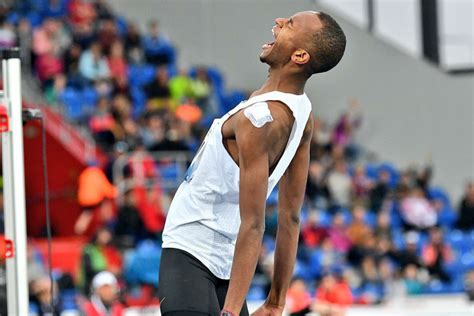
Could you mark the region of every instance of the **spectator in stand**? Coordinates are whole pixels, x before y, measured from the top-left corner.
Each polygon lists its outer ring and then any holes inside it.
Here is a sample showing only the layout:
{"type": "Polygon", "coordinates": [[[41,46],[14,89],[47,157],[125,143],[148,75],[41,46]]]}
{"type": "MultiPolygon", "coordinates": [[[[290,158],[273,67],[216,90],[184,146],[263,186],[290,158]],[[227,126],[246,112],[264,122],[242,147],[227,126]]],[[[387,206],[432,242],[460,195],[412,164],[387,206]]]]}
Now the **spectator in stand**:
{"type": "Polygon", "coordinates": [[[5,21],[2,21],[0,25],[0,47],[1,49],[14,47],[16,43],[16,37],[14,25],[11,24],[5,21]]]}
{"type": "Polygon", "coordinates": [[[329,151],[329,150],[331,146],[331,132],[327,125],[325,121],[323,121],[320,117],[316,117],[314,120],[313,144],[321,148],[325,151],[329,151]]]}
{"type": "Polygon", "coordinates": [[[385,238],[391,240],[392,238],[392,232],[390,224],[390,218],[389,214],[385,212],[382,212],[378,214],[377,221],[374,231],[376,238],[381,239],[381,238],[385,238]]]}
{"type": "Polygon", "coordinates": [[[46,100],[48,104],[56,107],[57,109],[61,104],[61,103],[60,99],[66,87],[67,83],[67,77],[63,74],[59,74],[54,77],[54,79],[53,84],[45,89],[44,95],[46,100]]]}
{"type": "Polygon", "coordinates": [[[94,2],[95,6],[95,10],[98,18],[100,20],[104,20],[113,19],[114,17],[112,10],[109,3],[105,0],[95,0],[94,2]]]}
{"type": "Polygon", "coordinates": [[[428,190],[430,181],[432,177],[433,171],[433,169],[431,165],[431,158],[428,159],[428,164],[424,168],[411,171],[413,172],[416,185],[422,189],[426,196],[428,194],[428,190]]]}
{"type": "Polygon", "coordinates": [[[124,50],[122,42],[118,40],[111,44],[109,57],[108,58],[108,65],[110,72],[110,76],[113,78],[127,78],[127,62],[124,56],[124,50]]]}
{"type": "Polygon", "coordinates": [[[450,276],[444,269],[445,264],[450,263],[453,259],[453,255],[452,250],[449,245],[445,244],[443,241],[443,234],[441,229],[437,227],[430,228],[430,240],[428,244],[423,248],[422,253],[422,257],[425,265],[429,272],[431,276],[437,278],[446,283],[450,282],[451,278],[450,276]]]}
{"type": "Polygon", "coordinates": [[[98,101],[96,107],[95,113],[91,117],[89,121],[89,127],[98,145],[107,152],[112,148],[116,141],[115,136],[113,132],[114,131],[116,122],[111,113],[111,108],[110,101],[105,97],[101,97],[98,101]]]}
{"type": "Polygon", "coordinates": [[[413,231],[410,232],[406,233],[405,238],[406,245],[405,249],[401,250],[395,252],[393,256],[395,260],[398,264],[403,271],[407,266],[412,264],[418,267],[423,267],[421,259],[417,251],[417,245],[419,241],[419,233],[413,231]]]}
{"type": "Polygon", "coordinates": [[[395,190],[397,200],[401,200],[406,197],[413,187],[413,180],[409,171],[404,171],[400,173],[400,178],[395,190]]]}
{"type": "Polygon", "coordinates": [[[169,82],[168,71],[166,67],[158,67],[156,71],[156,75],[154,80],[145,86],[144,90],[148,99],[148,103],[147,105],[148,109],[170,109],[171,92],[170,91],[169,82]]]}
{"type": "Polygon", "coordinates": [[[82,53],[82,47],[77,43],[73,43],[68,49],[65,53],[63,59],[64,68],[65,72],[68,77],[68,85],[77,88],[81,88],[87,83],[85,78],[82,75],[79,68],[79,64],[82,53]]]}
{"type": "Polygon", "coordinates": [[[96,13],[93,2],[86,0],[70,0],[68,5],[69,21],[72,26],[75,33],[83,34],[88,33],[92,30],[96,17],[96,13]]]}
{"type": "Polygon", "coordinates": [[[318,161],[310,161],[308,179],[306,187],[306,198],[308,199],[311,206],[323,208],[327,208],[329,199],[329,192],[326,181],[327,175],[326,171],[322,164],[318,161]]]}
{"type": "Polygon", "coordinates": [[[110,221],[113,217],[112,204],[111,200],[116,198],[118,193],[117,189],[110,183],[102,170],[94,165],[91,165],[81,172],[78,181],[78,201],[82,211],[75,224],[74,230],[76,234],[89,234],[95,231],[96,225],[104,224],[110,221]]]}
{"type": "Polygon", "coordinates": [[[369,225],[365,222],[366,210],[362,205],[355,205],[353,209],[353,219],[351,223],[347,229],[347,235],[351,241],[352,245],[359,246],[363,244],[370,234],[372,234],[372,230],[369,225]]]}
{"type": "Polygon", "coordinates": [[[146,230],[143,222],[140,216],[140,212],[138,208],[134,190],[130,189],[125,192],[123,196],[123,202],[118,211],[117,222],[115,226],[115,234],[118,245],[122,248],[133,248],[140,239],[146,237],[146,230]]]}
{"type": "Polygon", "coordinates": [[[154,20],[149,22],[148,29],[148,33],[143,38],[143,48],[144,52],[147,62],[157,65],[164,65],[169,64],[174,62],[174,50],[170,42],[160,31],[158,21],[154,20]]]}
{"type": "Polygon", "coordinates": [[[164,115],[162,112],[156,110],[152,111],[149,111],[145,114],[144,119],[144,124],[142,124],[140,131],[141,139],[142,137],[145,147],[149,148],[155,144],[160,143],[166,138],[166,123],[163,117],[164,115]]]}
{"type": "Polygon", "coordinates": [[[459,208],[459,215],[458,220],[456,226],[460,229],[465,231],[474,229],[474,181],[467,184],[465,193],[461,201],[459,208]]]}
{"type": "Polygon", "coordinates": [[[205,113],[207,115],[211,115],[212,113],[211,109],[209,109],[209,99],[211,92],[211,84],[208,76],[208,72],[207,68],[203,67],[198,67],[196,70],[196,78],[191,81],[191,88],[192,94],[196,101],[196,102],[205,113]]]}
{"type": "Polygon", "coordinates": [[[346,162],[342,159],[338,159],[335,163],[334,169],[329,174],[327,182],[331,198],[331,209],[335,211],[342,207],[343,208],[350,206],[351,197],[352,181],[349,174],[348,174],[346,162]]]}
{"type": "Polygon", "coordinates": [[[343,263],[343,253],[334,248],[333,244],[329,238],[324,238],[321,242],[321,246],[315,250],[312,261],[314,260],[312,264],[317,267],[316,271],[312,271],[314,276],[319,277],[324,273],[331,271],[335,267],[343,263]]]}
{"type": "Polygon", "coordinates": [[[347,234],[347,228],[344,222],[344,216],[340,213],[336,213],[333,218],[332,226],[328,230],[328,237],[336,251],[343,253],[347,252],[351,247],[351,242],[347,234]]]}
{"type": "Polygon", "coordinates": [[[32,29],[30,22],[27,18],[21,18],[18,23],[17,32],[17,44],[20,48],[20,57],[23,63],[23,65],[29,68],[32,66],[32,44],[33,40],[32,29]]]}
{"type": "Polygon", "coordinates": [[[71,43],[71,39],[65,28],[63,24],[60,20],[52,19],[46,19],[39,28],[35,29],[33,36],[33,51],[36,55],[40,56],[45,54],[52,53],[58,56],[62,56],[71,43]]]}
{"type": "Polygon", "coordinates": [[[383,283],[380,276],[375,258],[371,256],[367,256],[362,259],[360,266],[360,274],[362,281],[362,287],[370,287],[376,289],[375,293],[371,293],[370,298],[365,295],[365,300],[369,299],[371,304],[375,303],[380,302],[383,290],[383,283]]]}
{"type": "Polygon", "coordinates": [[[316,299],[311,308],[313,312],[317,313],[322,316],[342,316],[346,315],[346,310],[353,302],[352,292],[347,282],[341,277],[329,273],[322,277],[320,284],[316,292],[316,299]]]}
{"type": "Polygon", "coordinates": [[[187,102],[186,102],[182,104],[176,109],[175,114],[176,118],[182,122],[182,123],[186,123],[190,128],[193,125],[198,123],[201,119],[203,115],[203,113],[199,106],[195,103],[193,99],[188,99],[187,102]]]}
{"type": "Polygon", "coordinates": [[[291,281],[286,297],[286,302],[285,306],[290,316],[303,316],[311,312],[311,303],[312,299],[310,294],[307,289],[306,285],[302,279],[296,278],[291,281]]]}
{"type": "Polygon", "coordinates": [[[108,79],[110,76],[110,71],[108,66],[107,59],[103,55],[101,46],[99,42],[95,42],[91,44],[89,49],[82,53],[79,63],[79,69],[81,74],[87,79],[91,81],[95,81],[101,79],[108,79]]]}
{"type": "Polygon", "coordinates": [[[127,75],[123,75],[118,77],[113,78],[112,96],[113,95],[122,95],[126,96],[129,100],[132,99],[132,96],[128,80],[128,76],[127,75]]]}
{"type": "Polygon", "coordinates": [[[126,95],[116,95],[112,101],[112,107],[111,111],[113,116],[116,123],[114,127],[114,133],[116,140],[125,141],[128,145],[132,147],[136,145],[140,141],[139,128],[137,122],[133,119],[132,114],[132,107],[130,99],[127,98],[126,95]]]}
{"type": "Polygon", "coordinates": [[[141,140],[136,145],[133,151],[130,155],[128,162],[133,180],[135,185],[144,186],[148,184],[153,183],[159,178],[158,170],[155,164],[155,161],[148,151],[141,140]]]}
{"type": "Polygon", "coordinates": [[[470,270],[466,275],[464,284],[464,288],[466,292],[468,299],[471,303],[474,302],[474,270],[470,270]]]}
{"type": "Polygon", "coordinates": [[[424,286],[424,282],[421,279],[419,275],[419,270],[417,266],[413,264],[408,264],[403,270],[403,283],[405,287],[406,294],[409,295],[414,295],[421,294],[423,290],[424,286]]]}
{"type": "Polygon", "coordinates": [[[383,169],[378,172],[378,177],[377,181],[371,191],[369,195],[370,207],[372,211],[378,213],[381,211],[383,204],[385,200],[388,196],[390,192],[389,181],[390,183],[390,173],[386,170],[383,169]]]}
{"type": "Polygon", "coordinates": [[[370,192],[373,187],[373,182],[366,174],[365,169],[363,165],[357,165],[354,171],[354,175],[352,181],[352,186],[353,186],[352,190],[354,198],[362,201],[366,201],[370,192]]]}
{"type": "MultiPolygon", "coordinates": [[[[51,293],[51,281],[48,276],[44,276],[31,282],[30,287],[31,296],[30,299],[31,304],[36,310],[36,315],[41,316],[45,316],[50,315],[57,316],[61,315],[63,309],[60,300],[52,300],[51,293]],[[54,312],[52,311],[52,304],[54,307],[54,312]]],[[[58,293],[57,284],[53,283],[55,295],[59,294],[58,293]]]]}
{"type": "Polygon", "coordinates": [[[132,22],[129,22],[127,26],[127,32],[125,36],[124,43],[127,54],[128,55],[132,49],[137,49],[141,50],[142,45],[141,38],[140,30],[136,24],[132,22]]]}
{"type": "Polygon", "coordinates": [[[63,71],[63,63],[62,59],[52,52],[54,51],[50,51],[37,57],[35,61],[35,67],[38,78],[43,84],[44,88],[51,84],[55,76],[61,74],[63,71]]]}
{"type": "Polygon", "coordinates": [[[185,68],[181,68],[178,74],[171,79],[169,83],[170,91],[171,95],[174,105],[178,105],[183,103],[188,98],[192,95],[191,84],[192,82],[190,77],[189,77],[185,68]]]}
{"type": "Polygon", "coordinates": [[[317,248],[321,243],[323,239],[327,237],[327,230],[319,224],[318,216],[319,218],[318,211],[313,210],[310,213],[306,222],[302,224],[301,232],[303,241],[305,246],[311,249],[317,248]]]}
{"type": "Polygon", "coordinates": [[[115,22],[112,18],[102,20],[99,25],[99,28],[97,36],[100,43],[104,52],[107,54],[111,53],[110,52],[111,46],[119,40],[118,35],[118,31],[115,22]]]}
{"type": "Polygon", "coordinates": [[[401,213],[405,226],[407,230],[421,230],[429,228],[434,226],[437,222],[437,212],[428,200],[425,195],[421,188],[415,188],[411,190],[408,196],[404,198],[401,202],[401,213]]]}
{"type": "Polygon", "coordinates": [[[354,144],[353,136],[355,131],[361,124],[362,116],[360,112],[360,104],[358,100],[354,99],[349,99],[349,108],[346,112],[342,114],[334,129],[332,139],[333,146],[342,147],[344,151],[345,155],[348,159],[352,160],[356,157],[357,153],[357,149],[354,144]]]}
{"type": "Polygon", "coordinates": [[[119,285],[115,275],[107,271],[101,271],[92,279],[92,291],[90,300],[85,303],[83,309],[84,314],[88,316],[120,316],[125,315],[125,307],[120,303],[118,293],[119,295],[119,285]]]}
{"type": "Polygon", "coordinates": [[[374,235],[371,233],[358,245],[353,245],[347,255],[347,260],[353,265],[359,268],[366,257],[376,258],[378,254],[377,245],[377,241],[374,235]]]}
{"type": "Polygon", "coordinates": [[[95,275],[100,272],[106,270],[111,272],[115,275],[120,275],[122,272],[122,258],[120,252],[113,246],[111,244],[113,236],[110,230],[104,227],[98,229],[93,239],[83,248],[81,256],[81,263],[79,281],[79,285],[82,286],[83,290],[86,295],[90,293],[92,281],[95,275]]]}

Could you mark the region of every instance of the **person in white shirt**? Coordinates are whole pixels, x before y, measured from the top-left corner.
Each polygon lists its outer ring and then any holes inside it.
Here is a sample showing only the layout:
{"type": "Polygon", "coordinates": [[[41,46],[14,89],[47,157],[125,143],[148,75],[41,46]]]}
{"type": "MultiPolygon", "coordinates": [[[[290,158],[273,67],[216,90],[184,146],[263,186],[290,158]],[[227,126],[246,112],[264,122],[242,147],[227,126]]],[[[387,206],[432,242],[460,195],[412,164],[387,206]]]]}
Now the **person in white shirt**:
{"type": "Polygon", "coordinates": [[[304,91],[305,84],[312,75],[328,71],[337,65],[343,56],[346,40],[344,33],[335,20],[323,12],[306,11],[298,13],[288,18],[277,18],[273,29],[274,41],[262,46],[260,60],[270,66],[267,82],[246,100],[221,118],[215,120],[189,168],[185,180],[180,186],[171,204],[163,235],[163,250],[160,264],[159,285],[160,308],[163,316],[222,315],[248,315],[245,299],[254,274],[263,238],[265,215],[265,201],[279,181],[279,201],[278,228],[275,252],[273,280],[268,299],[253,315],[282,315],[286,293],[292,276],[296,255],[299,232],[299,214],[304,196],[308,172],[310,143],[313,132],[312,106],[304,91]]]}

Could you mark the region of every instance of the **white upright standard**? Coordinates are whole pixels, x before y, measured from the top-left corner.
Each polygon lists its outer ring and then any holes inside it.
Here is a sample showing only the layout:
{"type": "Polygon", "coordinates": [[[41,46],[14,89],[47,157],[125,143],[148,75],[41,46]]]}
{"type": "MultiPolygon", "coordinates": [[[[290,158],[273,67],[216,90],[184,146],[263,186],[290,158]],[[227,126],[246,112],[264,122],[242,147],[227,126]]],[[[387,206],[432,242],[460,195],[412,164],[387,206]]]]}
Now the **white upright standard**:
{"type": "Polygon", "coordinates": [[[26,231],[24,163],[22,110],[20,53],[18,47],[1,51],[3,78],[3,99],[2,105],[6,107],[9,123],[9,131],[2,133],[3,178],[4,192],[5,238],[13,241],[14,251],[13,257],[6,259],[8,315],[28,315],[28,295],[27,272],[26,231]]]}

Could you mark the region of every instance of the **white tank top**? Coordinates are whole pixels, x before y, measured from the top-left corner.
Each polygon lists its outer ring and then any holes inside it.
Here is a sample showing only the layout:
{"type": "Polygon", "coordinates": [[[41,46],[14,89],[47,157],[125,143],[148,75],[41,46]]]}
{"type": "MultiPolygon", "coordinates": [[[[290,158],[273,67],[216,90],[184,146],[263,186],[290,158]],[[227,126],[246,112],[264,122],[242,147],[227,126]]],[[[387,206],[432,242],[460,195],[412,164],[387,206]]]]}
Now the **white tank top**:
{"type": "Polygon", "coordinates": [[[170,206],[163,234],[163,248],[175,248],[183,250],[191,254],[204,264],[216,277],[223,279],[230,279],[235,244],[240,225],[239,196],[239,168],[224,147],[221,129],[225,121],[240,110],[265,101],[279,101],[283,103],[293,112],[294,122],[288,142],[284,152],[268,180],[268,197],[282,176],[292,160],[298,148],[312,108],[311,103],[306,94],[296,95],[275,91],[253,97],[241,103],[221,118],[215,119],[194,159],[189,168],[185,179],[178,189],[170,206]]]}

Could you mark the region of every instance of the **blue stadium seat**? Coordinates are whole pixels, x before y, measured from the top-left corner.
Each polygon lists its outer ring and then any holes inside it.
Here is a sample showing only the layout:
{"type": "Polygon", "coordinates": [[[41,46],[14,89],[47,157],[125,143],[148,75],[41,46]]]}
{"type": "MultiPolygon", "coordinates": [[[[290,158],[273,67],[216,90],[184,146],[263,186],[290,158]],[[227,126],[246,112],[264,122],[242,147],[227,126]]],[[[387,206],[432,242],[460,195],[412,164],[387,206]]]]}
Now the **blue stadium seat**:
{"type": "Polygon", "coordinates": [[[347,225],[351,224],[352,220],[352,214],[350,210],[345,208],[344,208],[337,212],[343,215],[345,225],[347,225]]]}
{"type": "Polygon", "coordinates": [[[452,230],[446,234],[445,239],[449,245],[450,244],[455,250],[465,250],[467,246],[468,248],[469,246],[469,242],[466,235],[461,231],[459,230],[452,230]]]}
{"type": "Polygon", "coordinates": [[[365,169],[367,177],[368,177],[374,180],[375,179],[377,178],[377,166],[373,164],[366,164],[365,169]]]}
{"type": "Polygon", "coordinates": [[[224,78],[222,74],[218,68],[212,67],[208,67],[208,76],[210,80],[215,88],[216,89],[223,89],[225,83],[224,78]]]}
{"type": "Polygon", "coordinates": [[[450,207],[451,207],[451,202],[449,196],[445,190],[439,187],[433,187],[428,189],[428,195],[430,199],[435,200],[441,200],[444,204],[445,206],[450,207]]]}
{"type": "Polygon", "coordinates": [[[159,263],[161,255],[161,249],[157,243],[149,240],[145,240],[138,245],[134,251],[125,258],[124,271],[124,279],[131,284],[148,284],[156,286],[158,285],[158,281],[159,263]]]}
{"type": "Polygon", "coordinates": [[[247,295],[247,300],[250,301],[261,301],[265,300],[266,296],[265,292],[262,286],[256,285],[252,285],[247,295]]]}
{"type": "Polygon", "coordinates": [[[445,206],[439,211],[438,216],[438,225],[449,228],[453,227],[457,219],[457,214],[452,208],[448,206],[445,206]]]}
{"type": "Polygon", "coordinates": [[[83,111],[86,111],[92,113],[94,110],[98,100],[98,94],[95,88],[91,86],[92,87],[86,87],[82,90],[81,95],[81,99],[83,106],[83,111]]]}
{"type": "Polygon", "coordinates": [[[276,205],[278,202],[278,192],[279,192],[277,187],[275,187],[273,191],[271,193],[267,199],[267,204],[274,205],[276,205]]]}
{"type": "Polygon", "coordinates": [[[399,173],[396,167],[390,163],[386,162],[384,162],[377,167],[377,174],[381,171],[387,171],[390,175],[390,187],[393,188],[398,184],[399,178],[399,173]]]}
{"type": "Polygon", "coordinates": [[[128,24],[126,18],[121,16],[117,16],[115,20],[116,27],[120,36],[121,37],[125,36],[127,32],[128,26],[128,24]]]}
{"type": "Polygon", "coordinates": [[[462,255],[460,259],[462,265],[465,271],[469,270],[474,269],[474,254],[471,249],[471,251],[463,254],[462,255]]]}
{"type": "Polygon", "coordinates": [[[392,241],[395,247],[399,249],[403,249],[405,246],[405,240],[402,231],[399,229],[392,229],[392,241]]]}
{"type": "Polygon", "coordinates": [[[168,163],[167,165],[163,164],[159,166],[160,176],[161,174],[162,179],[167,180],[176,180],[177,176],[178,178],[179,170],[179,166],[175,163],[168,163]]]}
{"type": "Polygon", "coordinates": [[[135,118],[138,118],[143,112],[145,108],[147,99],[146,95],[141,87],[137,86],[132,86],[130,90],[133,106],[133,108],[132,113],[135,118]]]}
{"type": "Polygon", "coordinates": [[[323,227],[330,227],[332,222],[332,217],[329,212],[325,210],[322,210],[318,212],[318,224],[323,227]]]}
{"type": "Polygon", "coordinates": [[[294,272],[293,274],[294,276],[302,279],[309,282],[313,280],[313,274],[311,270],[305,263],[301,262],[301,260],[297,260],[295,264],[294,272]]]}
{"type": "Polygon", "coordinates": [[[374,213],[369,211],[370,212],[367,212],[365,216],[365,220],[366,224],[372,227],[372,228],[375,227],[377,221],[377,217],[374,213]]]}
{"type": "Polygon", "coordinates": [[[131,86],[142,86],[147,84],[151,82],[155,76],[156,72],[156,68],[152,65],[144,64],[146,65],[129,65],[128,72],[128,79],[131,86]]]}
{"type": "Polygon", "coordinates": [[[236,106],[241,102],[246,99],[246,95],[244,91],[236,90],[231,92],[230,93],[221,95],[221,114],[223,114],[234,108],[236,106]]]}
{"type": "Polygon", "coordinates": [[[77,121],[81,119],[83,115],[82,109],[81,94],[76,90],[72,88],[66,88],[59,98],[64,105],[65,113],[68,118],[73,121],[77,121]]]}
{"type": "Polygon", "coordinates": [[[42,21],[42,17],[36,12],[29,12],[26,17],[28,20],[30,24],[33,28],[35,28],[41,25],[42,21]]]}

